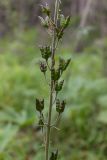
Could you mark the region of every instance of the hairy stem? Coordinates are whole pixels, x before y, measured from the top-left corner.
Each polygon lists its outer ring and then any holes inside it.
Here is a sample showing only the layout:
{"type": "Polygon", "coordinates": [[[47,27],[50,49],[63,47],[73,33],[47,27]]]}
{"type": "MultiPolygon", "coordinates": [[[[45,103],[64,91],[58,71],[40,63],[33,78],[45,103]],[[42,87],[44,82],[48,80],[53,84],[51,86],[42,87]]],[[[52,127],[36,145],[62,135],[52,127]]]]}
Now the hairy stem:
{"type": "MultiPolygon", "coordinates": [[[[53,100],[53,94],[54,84],[52,79],[52,75],[51,77],[51,81],[50,92],[50,101],[48,115],[48,120],[46,134],[46,139],[45,154],[45,160],[49,160],[49,151],[50,137],[51,123],[52,108],[53,100]]],[[[55,51],[56,41],[55,30],[54,28],[52,39],[52,49],[51,64],[51,71],[54,67],[55,63],[54,55],[55,57],[55,51]]],[[[56,0],[55,5],[54,20],[54,24],[57,25],[58,12],[59,8],[59,0],[56,0]]]]}

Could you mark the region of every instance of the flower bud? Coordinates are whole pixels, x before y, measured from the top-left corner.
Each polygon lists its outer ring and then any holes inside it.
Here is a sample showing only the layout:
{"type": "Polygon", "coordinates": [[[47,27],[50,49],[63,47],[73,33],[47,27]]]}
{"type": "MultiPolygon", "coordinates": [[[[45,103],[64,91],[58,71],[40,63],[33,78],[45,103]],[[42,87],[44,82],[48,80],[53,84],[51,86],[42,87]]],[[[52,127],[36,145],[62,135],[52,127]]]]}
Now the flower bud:
{"type": "Polygon", "coordinates": [[[71,59],[71,58],[65,61],[64,59],[60,58],[59,61],[59,68],[61,71],[61,72],[65,71],[70,63],[71,59]]]}
{"type": "Polygon", "coordinates": [[[40,49],[42,57],[43,58],[47,61],[48,59],[51,55],[51,47],[49,46],[44,46],[40,47],[40,49]]]}
{"type": "Polygon", "coordinates": [[[46,6],[41,5],[42,11],[44,13],[48,16],[50,16],[51,11],[50,10],[49,6],[46,2],[46,6]]]}
{"type": "Polygon", "coordinates": [[[68,26],[70,22],[70,16],[69,16],[65,18],[64,15],[61,14],[60,17],[60,26],[56,28],[56,34],[59,41],[63,36],[64,32],[64,31],[68,26]]]}
{"type": "Polygon", "coordinates": [[[51,72],[52,80],[57,81],[60,77],[61,75],[59,67],[58,69],[54,70],[56,69],[52,69],[51,72]]]}
{"type": "Polygon", "coordinates": [[[65,106],[66,104],[64,100],[61,102],[60,102],[58,98],[56,101],[56,111],[60,114],[64,112],[65,106]]]}
{"type": "Polygon", "coordinates": [[[41,100],[37,99],[36,100],[36,110],[40,112],[41,113],[44,108],[44,99],[41,100]]]}
{"type": "Polygon", "coordinates": [[[46,63],[42,62],[40,62],[40,68],[41,72],[43,72],[45,74],[47,70],[47,67],[46,63]]]}
{"type": "Polygon", "coordinates": [[[56,81],[55,86],[55,90],[56,92],[61,91],[63,86],[64,80],[60,81],[58,84],[58,81],[56,81]]]}

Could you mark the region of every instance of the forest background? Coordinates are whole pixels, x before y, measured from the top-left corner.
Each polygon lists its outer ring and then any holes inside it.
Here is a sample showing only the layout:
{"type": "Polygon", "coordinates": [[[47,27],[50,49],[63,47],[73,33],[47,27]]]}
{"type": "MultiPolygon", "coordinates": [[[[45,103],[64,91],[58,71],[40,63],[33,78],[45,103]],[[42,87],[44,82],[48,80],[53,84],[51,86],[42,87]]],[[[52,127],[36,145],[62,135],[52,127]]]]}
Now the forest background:
{"type": "MultiPolygon", "coordinates": [[[[71,24],[66,32],[58,51],[66,58],[71,57],[72,59],[72,63],[64,76],[67,81],[61,95],[62,98],[66,98],[67,102],[66,110],[60,123],[60,131],[54,131],[52,136],[54,140],[53,145],[57,144],[59,151],[59,160],[107,160],[107,50],[107,0],[63,0],[61,6],[63,12],[66,16],[71,14],[71,24]]],[[[48,1],[32,0],[0,0],[0,160],[41,160],[44,156],[44,149],[42,143],[42,135],[39,127],[37,127],[38,121],[38,116],[35,109],[35,98],[40,95],[45,97],[47,99],[49,93],[48,92],[43,75],[39,71],[38,63],[40,56],[38,46],[42,41],[43,45],[47,39],[47,35],[44,30],[40,25],[38,17],[41,13],[40,8],[40,4],[45,4],[46,1],[53,10],[54,1],[46,0],[48,1]]]]}

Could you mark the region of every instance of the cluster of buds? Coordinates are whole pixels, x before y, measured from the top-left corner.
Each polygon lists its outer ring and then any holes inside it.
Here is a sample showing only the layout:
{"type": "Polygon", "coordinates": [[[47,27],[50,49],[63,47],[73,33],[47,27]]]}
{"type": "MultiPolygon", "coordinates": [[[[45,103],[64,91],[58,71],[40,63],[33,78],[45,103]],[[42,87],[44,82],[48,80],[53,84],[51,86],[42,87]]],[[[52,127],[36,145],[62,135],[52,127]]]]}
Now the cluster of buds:
{"type": "Polygon", "coordinates": [[[40,20],[43,27],[49,30],[48,31],[48,32],[51,36],[53,31],[56,27],[56,26],[50,16],[51,15],[51,11],[47,3],[45,6],[41,5],[42,12],[46,14],[46,17],[44,18],[40,16],[39,17],[40,20]]]}
{"type": "Polygon", "coordinates": [[[49,46],[41,46],[40,49],[43,60],[44,58],[46,61],[50,58],[51,54],[51,47],[49,46]]]}
{"type": "Polygon", "coordinates": [[[64,31],[68,26],[70,22],[71,19],[70,16],[69,16],[65,18],[64,15],[61,14],[60,17],[60,26],[58,27],[56,27],[56,33],[58,40],[62,39],[64,32],[64,31]]]}
{"type": "Polygon", "coordinates": [[[46,17],[44,18],[40,16],[39,17],[39,18],[41,22],[42,26],[50,30],[51,30],[55,29],[57,38],[58,38],[58,42],[61,38],[62,39],[64,32],[64,31],[68,26],[70,23],[71,17],[69,16],[65,17],[63,14],[59,14],[59,26],[56,26],[52,20],[51,18],[50,20],[51,11],[47,3],[45,6],[41,5],[42,12],[46,14],[46,17]]]}
{"type": "Polygon", "coordinates": [[[54,82],[59,80],[63,72],[66,70],[70,63],[71,59],[69,59],[65,61],[64,59],[60,58],[59,61],[59,67],[56,69],[53,68],[51,71],[51,75],[53,80],[54,80],[54,82]]]}
{"type": "Polygon", "coordinates": [[[56,110],[59,114],[63,113],[65,108],[66,102],[63,100],[61,103],[59,99],[57,99],[56,102],[56,110]]]}
{"type": "Polygon", "coordinates": [[[45,62],[40,62],[40,68],[41,72],[43,72],[45,74],[47,70],[47,66],[45,62]]]}
{"type": "Polygon", "coordinates": [[[66,70],[69,65],[71,61],[71,59],[69,59],[65,61],[64,59],[60,58],[59,61],[59,68],[61,71],[61,73],[66,70]]]}
{"type": "Polygon", "coordinates": [[[64,83],[64,80],[60,81],[59,84],[57,80],[55,83],[55,91],[57,92],[61,91],[64,83]]]}
{"type": "Polygon", "coordinates": [[[54,67],[51,71],[52,80],[56,81],[59,80],[60,76],[61,78],[61,73],[59,68],[55,70],[54,67]]]}
{"type": "Polygon", "coordinates": [[[71,18],[70,16],[65,17],[62,13],[60,16],[60,25],[63,29],[63,30],[67,28],[70,22],[71,18]]]}
{"type": "Polygon", "coordinates": [[[58,149],[56,152],[52,152],[51,155],[50,159],[48,160],[57,160],[58,154],[58,149]]]}
{"type": "Polygon", "coordinates": [[[40,111],[40,115],[41,114],[44,108],[44,99],[40,100],[41,99],[36,99],[36,109],[39,113],[40,111]]]}

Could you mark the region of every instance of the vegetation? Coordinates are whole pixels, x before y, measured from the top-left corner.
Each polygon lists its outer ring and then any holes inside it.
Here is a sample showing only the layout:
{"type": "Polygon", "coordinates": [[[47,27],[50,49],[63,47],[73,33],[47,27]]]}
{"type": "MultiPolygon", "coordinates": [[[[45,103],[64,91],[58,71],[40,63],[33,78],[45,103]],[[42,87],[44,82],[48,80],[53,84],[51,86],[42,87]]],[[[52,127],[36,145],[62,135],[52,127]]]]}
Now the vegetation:
{"type": "MultiPolygon", "coordinates": [[[[46,105],[48,101],[48,91],[41,79],[42,74],[40,72],[38,66],[39,53],[38,48],[36,56],[35,55],[34,38],[36,33],[34,31],[25,32],[21,37],[24,43],[19,43],[19,40],[8,42],[6,39],[2,40],[2,46],[5,46],[0,57],[0,64],[1,72],[0,81],[1,85],[0,90],[0,144],[0,159],[3,160],[10,159],[8,160],[17,159],[41,159],[44,152],[44,150],[42,147],[41,133],[38,126],[37,128],[38,119],[35,115],[34,109],[35,107],[35,96],[43,95],[46,100],[46,105]],[[19,53],[20,50],[21,55],[15,53],[19,53]]],[[[60,97],[65,99],[66,98],[68,102],[66,110],[63,114],[63,118],[61,121],[61,130],[56,133],[57,139],[54,132],[52,135],[54,138],[53,148],[57,141],[58,147],[60,151],[59,155],[59,159],[63,160],[66,157],[67,160],[74,159],[80,160],[85,159],[90,160],[94,159],[99,160],[101,159],[106,160],[107,157],[106,152],[107,137],[106,134],[107,130],[106,126],[107,122],[107,105],[106,107],[107,99],[107,81],[106,77],[102,73],[103,67],[102,50],[91,46],[91,47],[85,49],[83,54],[72,54],[73,63],[72,64],[72,70],[70,69],[64,74],[64,78],[67,82],[60,97]]],[[[71,56],[70,48],[65,48],[64,50],[60,49],[63,57],[67,57],[71,56]]]]}
{"type": "MultiPolygon", "coordinates": [[[[107,158],[107,116],[107,72],[106,68],[107,64],[107,55],[106,57],[107,41],[106,34],[102,36],[102,31],[98,30],[99,26],[97,24],[101,23],[103,30],[105,25],[99,19],[104,17],[97,13],[98,18],[97,19],[98,23],[94,20],[96,27],[90,26],[77,30],[78,21],[78,17],[71,17],[72,34],[69,28],[63,41],[63,47],[59,47],[55,59],[57,62],[60,55],[65,59],[71,58],[73,63],[69,65],[69,69],[62,75],[66,83],[65,84],[62,91],[59,95],[59,99],[67,99],[67,106],[63,114],[63,118],[58,123],[59,129],[56,133],[55,128],[52,128],[51,137],[51,151],[58,147],[59,153],[58,160],[106,160],[107,158]],[[79,36],[79,42],[77,41],[79,36]]],[[[38,125],[38,118],[39,114],[35,111],[35,97],[44,97],[45,101],[45,106],[48,106],[48,99],[49,95],[47,85],[44,85],[43,75],[38,66],[38,62],[40,59],[40,51],[36,46],[46,40],[47,38],[44,33],[45,32],[36,26],[27,28],[22,32],[13,28],[14,35],[9,36],[6,31],[6,36],[0,39],[0,160],[39,160],[44,159],[44,147],[41,129],[38,125]],[[40,37],[44,35],[44,39],[40,37]]],[[[63,1],[65,7],[64,9],[66,14],[69,5],[67,5],[69,0],[67,2],[63,1]]],[[[48,112],[48,107],[44,107],[44,113],[48,112]]],[[[53,121],[56,116],[56,112],[53,112],[53,121]]],[[[47,79],[49,78],[49,74],[47,71],[47,79]]],[[[71,7],[75,6],[73,2],[71,7]]],[[[16,17],[15,20],[19,20],[16,17]]],[[[93,17],[94,14],[91,12],[93,17]]],[[[96,4],[100,4],[100,2],[96,4]]],[[[103,10],[103,8],[99,7],[103,10]]],[[[105,17],[106,13],[104,13],[105,17]]]]}

